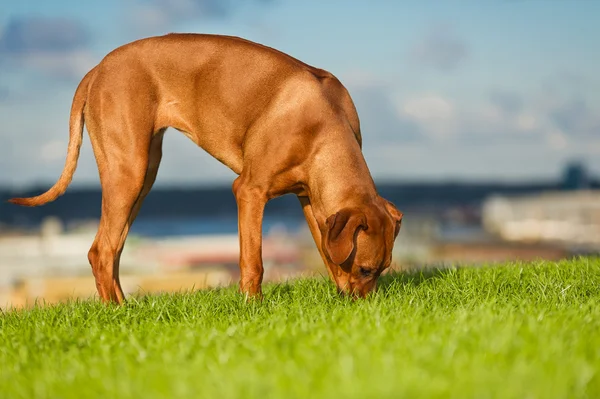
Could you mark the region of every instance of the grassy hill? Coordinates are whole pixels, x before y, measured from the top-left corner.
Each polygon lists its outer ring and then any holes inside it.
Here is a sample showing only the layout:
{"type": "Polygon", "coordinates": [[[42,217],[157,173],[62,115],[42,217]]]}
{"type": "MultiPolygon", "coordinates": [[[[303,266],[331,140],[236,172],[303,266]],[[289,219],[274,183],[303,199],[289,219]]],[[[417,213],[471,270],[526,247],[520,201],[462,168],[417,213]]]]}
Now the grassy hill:
{"type": "Polygon", "coordinates": [[[377,294],[364,301],[353,301],[338,297],[330,283],[323,279],[304,279],[265,287],[265,301],[245,303],[235,288],[136,298],[131,298],[125,307],[107,306],[92,301],[6,312],[0,316],[0,396],[4,398],[58,398],[114,397],[125,398],[400,398],[526,398],[600,397],[600,259],[584,258],[557,263],[510,264],[480,268],[458,268],[386,275],[377,294]]]}

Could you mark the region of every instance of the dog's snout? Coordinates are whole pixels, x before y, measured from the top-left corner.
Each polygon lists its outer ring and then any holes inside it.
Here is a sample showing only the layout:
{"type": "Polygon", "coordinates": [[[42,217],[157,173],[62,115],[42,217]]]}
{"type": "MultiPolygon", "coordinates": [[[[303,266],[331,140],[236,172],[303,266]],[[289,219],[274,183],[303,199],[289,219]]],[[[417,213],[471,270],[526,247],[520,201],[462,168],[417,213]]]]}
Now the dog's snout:
{"type": "Polygon", "coordinates": [[[356,299],[359,298],[363,298],[367,297],[370,293],[375,291],[377,286],[376,279],[372,279],[356,280],[349,279],[344,285],[338,284],[337,286],[337,290],[340,295],[350,296],[356,299]]]}

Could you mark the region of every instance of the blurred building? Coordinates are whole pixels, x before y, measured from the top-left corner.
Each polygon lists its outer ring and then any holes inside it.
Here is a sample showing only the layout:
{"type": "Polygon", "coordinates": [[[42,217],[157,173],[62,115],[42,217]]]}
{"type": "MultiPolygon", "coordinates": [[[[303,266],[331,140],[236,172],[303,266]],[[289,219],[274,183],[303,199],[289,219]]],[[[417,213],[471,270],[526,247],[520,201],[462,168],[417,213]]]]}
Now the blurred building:
{"type": "Polygon", "coordinates": [[[484,202],[482,210],[482,225],[489,232],[497,235],[506,241],[539,242],[550,242],[561,243],[566,246],[586,248],[600,250],[600,190],[580,190],[576,191],[552,192],[529,196],[512,197],[494,196],[484,202]]]}

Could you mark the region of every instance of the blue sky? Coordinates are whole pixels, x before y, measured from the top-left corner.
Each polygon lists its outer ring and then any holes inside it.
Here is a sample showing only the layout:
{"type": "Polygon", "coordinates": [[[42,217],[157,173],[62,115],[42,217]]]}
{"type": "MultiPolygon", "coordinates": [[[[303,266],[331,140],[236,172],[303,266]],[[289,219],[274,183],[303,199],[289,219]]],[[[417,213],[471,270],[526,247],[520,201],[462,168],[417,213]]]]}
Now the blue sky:
{"type": "MultiPolygon", "coordinates": [[[[565,164],[572,160],[582,160],[593,173],[600,174],[600,26],[600,1],[521,0],[490,1],[350,1],[220,0],[38,1],[4,1],[0,7],[0,120],[4,128],[0,132],[0,184],[18,187],[54,182],[62,169],[68,136],[68,116],[73,92],[82,76],[111,49],[141,37],[177,31],[215,33],[241,36],[276,48],[309,63],[333,72],[347,86],[356,103],[361,121],[366,159],[376,180],[515,180],[559,178],[565,164]]],[[[165,141],[164,156],[156,185],[230,183],[234,174],[200,150],[183,135],[171,130],[165,141]]],[[[92,151],[86,136],[74,184],[97,184],[98,178],[92,151]]]]}

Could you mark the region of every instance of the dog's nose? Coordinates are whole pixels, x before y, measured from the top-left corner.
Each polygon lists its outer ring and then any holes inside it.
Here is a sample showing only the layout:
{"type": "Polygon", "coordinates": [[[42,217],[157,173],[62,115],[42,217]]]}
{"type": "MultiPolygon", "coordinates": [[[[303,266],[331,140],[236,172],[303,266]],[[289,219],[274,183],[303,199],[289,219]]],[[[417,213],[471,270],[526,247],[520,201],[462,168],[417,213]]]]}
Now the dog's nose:
{"type": "Polygon", "coordinates": [[[341,282],[337,284],[337,291],[339,295],[344,296],[354,296],[355,294],[354,295],[355,290],[353,285],[350,281],[346,281],[342,283],[341,282]]]}
{"type": "Polygon", "coordinates": [[[339,295],[352,297],[353,299],[364,298],[368,296],[375,288],[373,284],[363,284],[365,285],[347,283],[346,285],[337,287],[337,291],[339,295]]]}
{"type": "Polygon", "coordinates": [[[353,292],[358,296],[361,298],[365,298],[372,292],[376,291],[377,287],[377,283],[376,279],[373,279],[359,285],[354,285],[354,289],[353,292]]]}
{"type": "Polygon", "coordinates": [[[337,288],[337,291],[339,295],[345,296],[350,294],[352,291],[348,285],[340,286],[338,284],[337,288]]]}

